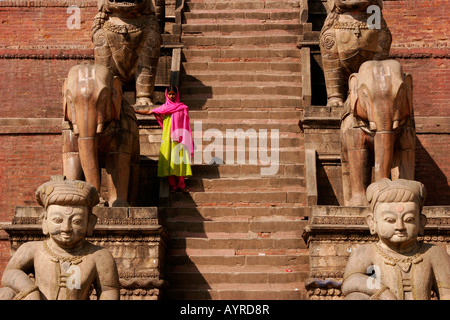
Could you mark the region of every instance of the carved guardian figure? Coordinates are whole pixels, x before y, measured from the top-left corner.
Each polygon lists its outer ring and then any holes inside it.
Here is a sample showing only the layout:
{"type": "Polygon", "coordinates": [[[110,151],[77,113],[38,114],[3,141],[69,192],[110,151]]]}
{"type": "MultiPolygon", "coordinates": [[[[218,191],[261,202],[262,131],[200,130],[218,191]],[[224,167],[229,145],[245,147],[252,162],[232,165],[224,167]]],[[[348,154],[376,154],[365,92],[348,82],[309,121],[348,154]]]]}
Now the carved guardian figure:
{"type": "Polygon", "coordinates": [[[357,72],[362,63],[369,60],[382,60],[388,58],[392,38],[389,30],[381,14],[382,4],[382,0],[328,0],[329,13],[324,23],[320,36],[319,41],[327,93],[327,106],[334,107],[342,106],[346,98],[348,88],[347,81],[351,74],[357,72]],[[373,12],[366,10],[374,4],[379,12],[379,16],[372,16],[373,12]],[[379,28],[373,23],[379,21],[379,28]]]}
{"type": "Polygon", "coordinates": [[[341,288],[346,300],[431,300],[433,291],[438,300],[450,300],[450,257],[445,249],[440,246],[419,240],[419,236],[424,236],[427,218],[422,212],[426,196],[426,191],[424,185],[418,181],[398,179],[394,181],[383,179],[370,185],[367,190],[367,195],[370,211],[366,219],[371,234],[376,235],[378,239],[377,243],[362,244],[352,251],[346,267],[341,288]]]}
{"type": "Polygon", "coordinates": [[[153,106],[152,102],[157,68],[160,54],[161,38],[161,27],[158,23],[158,18],[163,22],[165,0],[156,0],[156,6],[152,0],[98,0],[99,13],[95,16],[92,31],[92,38],[95,48],[95,63],[108,67],[114,75],[120,77],[123,84],[135,81],[136,87],[136,106],[153,106]]]}

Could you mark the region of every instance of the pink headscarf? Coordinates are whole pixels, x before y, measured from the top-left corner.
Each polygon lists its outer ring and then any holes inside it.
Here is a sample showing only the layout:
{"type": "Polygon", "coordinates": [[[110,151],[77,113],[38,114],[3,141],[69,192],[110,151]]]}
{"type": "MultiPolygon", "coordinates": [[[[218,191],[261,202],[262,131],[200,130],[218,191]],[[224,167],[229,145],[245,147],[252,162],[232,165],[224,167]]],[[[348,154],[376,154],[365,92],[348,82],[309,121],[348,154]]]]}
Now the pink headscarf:
{"type": "Polygon", "coordinates": [[[178,142],[184,145],[187,149],[188,153],[190,153],[191,158],[193,157],[194,149],[191,129],[189,116],[188,111],[188,106],[181,102],[178,88],[174,86],[176,90],[177,95],[175,101],[173,102],[169,99],[168,94],[168,88],[165,92],[166,100],[165,104],[164,104],[159,107],[152,110],[161,128],[163,127],[163,121],[164,115],[172,114],[171,121],[171,140],[178,142]]]}

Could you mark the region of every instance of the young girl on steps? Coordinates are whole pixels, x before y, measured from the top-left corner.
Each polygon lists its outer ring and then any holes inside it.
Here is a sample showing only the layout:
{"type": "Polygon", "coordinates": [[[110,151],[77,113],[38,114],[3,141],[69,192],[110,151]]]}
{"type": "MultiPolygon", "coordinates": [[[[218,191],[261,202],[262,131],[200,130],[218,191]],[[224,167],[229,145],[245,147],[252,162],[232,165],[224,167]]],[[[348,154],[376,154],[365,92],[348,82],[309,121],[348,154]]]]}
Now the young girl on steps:
{"type": "Polygon", "coordinates": [[[185,186],[185,177],[192,175],[191,166],[191,159],[193,155],[193,143],[188,110],[188,106],[180,101],[179,91],[176,86],[171,85],[165,90],[166,101],[163,105],[150,111],[143,111],[135,110],[136,113],[147,115],[153,114],[162,128],[163,132],[159,156],[158,169],[158,177],[168,177],[171,192],[177,191],[188,192],[185,186]]]}

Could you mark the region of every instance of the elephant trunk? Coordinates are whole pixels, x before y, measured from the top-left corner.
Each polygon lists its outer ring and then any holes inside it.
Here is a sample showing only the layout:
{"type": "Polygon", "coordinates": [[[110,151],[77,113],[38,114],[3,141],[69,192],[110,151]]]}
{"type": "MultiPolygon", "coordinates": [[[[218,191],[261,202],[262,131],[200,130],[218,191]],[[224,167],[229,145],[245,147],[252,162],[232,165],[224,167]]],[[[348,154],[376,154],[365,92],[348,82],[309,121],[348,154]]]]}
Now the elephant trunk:
{"type": "Polygon", "coordinates": [[[98,159],[98,141],[97,137],[80,137],[78,140],[79,152],[81,165],[85,176],[85,180],[90,183],[100,192],[100,171],[98,159]]]}
{"type": "Polygon", "coordinates": [[[375,161],[375,182],[384,178],[391,178],[391,170],[393,162],[394,143],[395,137],[394,132],[390,131],[385,132],[377,132],[374,139],[375,161]]]}

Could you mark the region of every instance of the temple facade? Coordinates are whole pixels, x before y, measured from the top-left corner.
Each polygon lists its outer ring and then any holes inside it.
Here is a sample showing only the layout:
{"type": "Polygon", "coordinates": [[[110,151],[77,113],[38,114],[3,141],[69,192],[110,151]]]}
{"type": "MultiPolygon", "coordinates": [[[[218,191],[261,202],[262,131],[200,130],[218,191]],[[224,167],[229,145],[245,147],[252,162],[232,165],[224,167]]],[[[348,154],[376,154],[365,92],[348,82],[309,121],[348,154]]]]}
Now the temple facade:
{"type": "MultiPolygon", "coordinates": [[[[137,116],[140,148],[140,170],[134,204],[129,208],[96,208],[99,220],[92,240],[109,248],[119,262],[122,299],[281,299],[285,300],[342,299],[340,288],[348,256],[359,244],[376,241],[365,224],[367,205],[345,205],[340,129],[345,107],[327,104],[326,64],[323,59],[321,34],[335,1],[317,0],[221,0],[156,0],[155,6],[162,39],[154,84],[153,103],[158,106],[165,102],[164,90],[171,83],[179,87],[181,99],[189,108],[194,148],[192,175],[186,181],[189,192],[169,192],[167,181],[156,176],[162,131],[153,116],[137,116]]],[[[84,62],[92,64],[96,61],[91,31],[99,6],[96,0],[5,0],[0,2],[0,93],[0,272],[1,276],[12,254],[22,242],[40,238],[39,211],[34,195],[36,188],[52,176],[63,174],[63,132],[64,128],[63,84],[73,66],[84,62]]],[[[429,219],[421,240],[442,246],[450,253],[450,160],[450,118],[448,102],[450,98],[450,40],[448,36],[450,3],[445,0],[383,0],[382,15],[392,37],[387,59],[398,61],[412,80],[413,123],[415,129],[413,179],[426,185],[427,196],[423,212],[429,219]]],[[[135,104],[137,83],[123,85],[124,99],[135,104]]],[[[110,189],[103,181],[99,192],[106,198],[110,189]]],[[[366,32],[367,27],[353,26],[350,32],[366,32]]],[[[369,14],[375,22],[377,10],[369,14]]],[[[347,28],[345,23],[334,29],[347,28]]]]}

